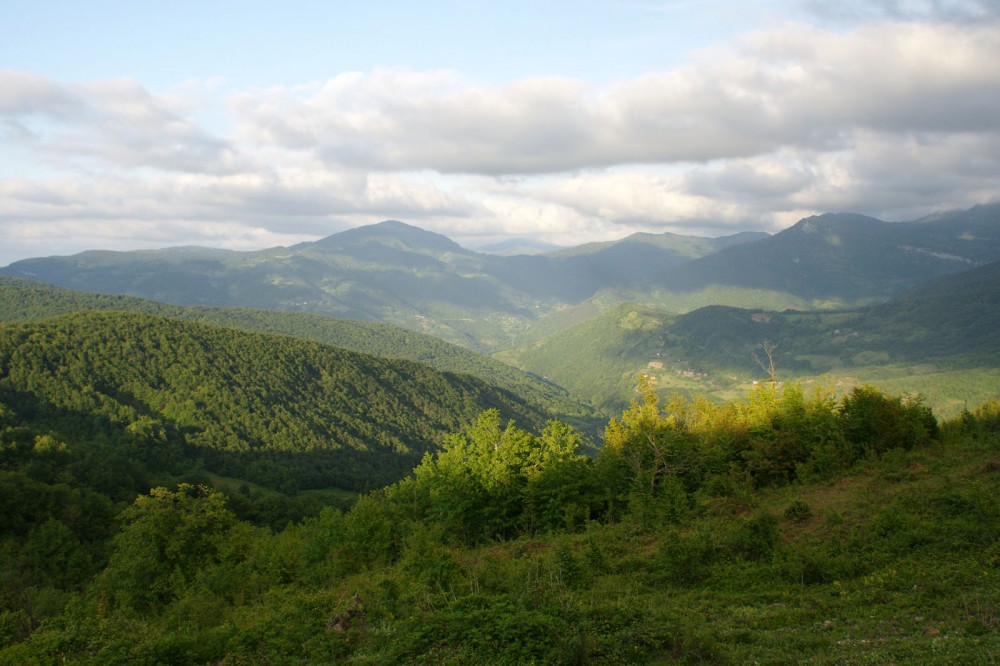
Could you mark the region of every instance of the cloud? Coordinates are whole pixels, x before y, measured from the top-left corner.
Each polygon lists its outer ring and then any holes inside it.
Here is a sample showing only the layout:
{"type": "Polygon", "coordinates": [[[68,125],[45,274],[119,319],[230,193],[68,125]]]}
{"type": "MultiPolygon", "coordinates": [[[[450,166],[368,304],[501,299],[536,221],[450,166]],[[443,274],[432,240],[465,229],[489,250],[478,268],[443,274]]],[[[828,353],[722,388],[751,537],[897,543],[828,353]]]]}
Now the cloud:
{"type": "Polygon", "coordinates": [[[0,117],[7,129],[6,138],[28,143],[50,162],[73,163],[79,169],[95,168],[137,168],[146,167],[179,172],[226,172],[236,170],[238,157],[230,142],[205,132],[193,117],[173,109],[168,97],[154,95],[132,79],[106,80],[88,84],[62,84],[39,76],[5,70],[0,72],[0,117]]]}
{"type": "Polygon", "coordinates": [[[27,73],[4,69],[0,69],[0,115],[7,117],[14,117],[22,115],[41,115],[55,117],[68,117],[78,114],[83,106],[82,100],[67,87],[43,77],[27,73]]]}
{"type": "MultiPolygon", "coordinates": [[[[903,4],[881,3],[879,20],[838,31],[790,23],[744,36],[736,42],[692,53],[682,66],[599,87],[568,77],[540,76],[487,87],[451,71],[391,69],[343,73],[312,84],[232,91],[217,82],[185,82],[168,91],[151,91],[132,79],[116,79],[76,84],[0,69],[0,139],[15,149],[0,155],[0,235],[9,261],[16,246],[58,238],[60,250],[124,246],[128,236],[138,245],[206,243],[232,247],[321,236],[354,225],[395,217],[461,238],[537,235],[562,244],[619,236],[637,230],[717,234],[752,228],[776,231],[805,215],[828,211],[857,211],[891,219],[911,219],[935,210],[1000,199],[1000,24],[887,20],[903,4]]],[[[990,12],[996,4],[931,2],[928,13],[990,12]]]]}
{"type": "Polygon", "coordinates": [[[586,144],[587,119],[579,108],[585,87],[580,82],[556,77],[526,79],[492,89],[466,84],[450,72],[414,72],[407,70],[377,70],[369,74],[345,73],[311,89],[277,89],[237,95],[232,102],[241,121],[239,129],[242,136],[294,150],[310,150],[327,164],[378,170],[432,170],[443,173],[462,172],[496,174],[543,170],[562,170],[579,164],[578,147],[586,144]]]}
{"type": "Polygon", "coordinates": [[[823,19],[849,23],[868,22],[875,20],[912,21],[945,21],[959,23],[980,22],[1000,18],[1000,4],[993,0],[927,0],[914,2],[913,0],[859,0],[835,2],[827,2],[823,0],[804,0],[801,4],[807,11],[823,19]]]}
{"type": "Polygon", "coordinates": [[[697,162],[762,155],[790,146],[836,149],[843,134],[862,128],[901,134],[912,132],[998,131],[1000,120],[1000,29],[988,25],[878,24],[842,34],[794,25],[749,36],[736,48],[709,50],[696,55],[689,65],[598,90],[577,81],[556,77],[536,78],[488,88],[464,83],[454,73],[389,70],[341,75],[311,89],[278,89],[239,95],[234,103],[242,134],[260,142],[310,152],[327,165],[380,170],[431,170],[442,173],[509,174],[553,173],[626,164],[697,162]]]}

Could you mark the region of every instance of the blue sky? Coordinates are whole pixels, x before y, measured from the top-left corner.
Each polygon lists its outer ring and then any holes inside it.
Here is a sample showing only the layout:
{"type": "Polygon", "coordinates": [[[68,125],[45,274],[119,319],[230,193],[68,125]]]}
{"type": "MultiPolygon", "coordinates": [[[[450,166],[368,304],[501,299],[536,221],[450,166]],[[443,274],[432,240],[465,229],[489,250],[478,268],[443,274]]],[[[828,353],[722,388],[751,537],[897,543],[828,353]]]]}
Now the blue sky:
{"type": "Polygon", "coordinates": [[[750,229],[775,231],[817,212],[851,210],[890,219],[912,219],[934,211],[1000,200],[1000,3],[971,0],[881,1],[833,3],[805,0],[742,3],[721,1],[459,2],[164,2],[7,0],[0,5],[0,265],[28,256],[189,244],[252,249],[318,238],[352,226],[394,218],[448,235],[469,248],[518,236],[567,245],[647,231],[719,235],[750,229]]]}

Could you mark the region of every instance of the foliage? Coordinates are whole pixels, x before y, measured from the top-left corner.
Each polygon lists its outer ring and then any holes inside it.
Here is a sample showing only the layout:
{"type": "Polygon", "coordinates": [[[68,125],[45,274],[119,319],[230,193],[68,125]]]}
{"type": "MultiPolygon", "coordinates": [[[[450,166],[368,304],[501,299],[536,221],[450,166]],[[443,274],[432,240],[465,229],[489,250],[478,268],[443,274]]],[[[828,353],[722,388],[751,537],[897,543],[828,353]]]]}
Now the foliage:
{"type": "MultiPolygon", "coordinates": [[[[539,409],[468,376],[442,374],[415,363],[381,359],[282,336],[249,333],[140,314],[95,312],[75,314],[0,330],[0,399],[26,419],[65,434],[82,432],[107,437],[123,428],[131,446],[169,470],[183,466],[182,458],[201,458],[210,471],[242,478],[285,492],[331,485],[360,491],[398,480],[447,433],[485,409],[494,408],[538,428],[546,419],[539,409]]],[[[63,455],[53,448],[46,457],[63,455]]]]}
{"type": "Polygon", "coordinates": [[[526,401],[547,409],[552,416],[591,417],[589,411],[567,395],[565,390],[536,376],[518,370],[507,364],[435,337],[381,322],[350,320],[306,312],[264,310],[244,308],[169,305],[132,296],[78,292],[25,279],[0,277],[0,322],[25,323],[74,312],[95,310],[136,312],[226,327],[251,332],[281,334],[330,345],[351,351],[388,358],[409,360],[426,365],[440,372],[470,375],[519,396],[526,401]]]}
{"type": "Polygon", "coordinates": [[[230,529],[236,524],[235,515],[227,509],[225,496],[209,488],[180,484],[175,491],[155,487],[148,495],[140,496],[122,515],[123,527],[113,540],[113,553],[99,585],[124,608],[140,612],[155,611],[171,601],[180,598],[203,568],[218,562],[230,529]]]}
{"type": "Polygon", "coordinates": [[[498,410],[485,411],[466,432],[448,436],[440,453],[427,455],[415,470],[413,479],[390,492],[389,499],[415,508],[414,517],[430,521],[440,526],[445,537],[466,543],[475,543],[484,539],[509,538],[519,533],[571,527],[591,518],[599,503],[589,461],[580,455],[581,437],[568,426],[559,422],[550,422],[538,437],[509,423],[502,427],[498,410]]]}
{"type": "MultiPolygon", "coordinates": [[[[652,389],[607,426],[602,450],[587,457],[583,438],[565,423],[551,422],[535,435],[493,408],[444,435],[406,478],[364,496],[349,510],[329,508],[284,524],[252,525],[237,512],[242,502],[263,501],[262,488],[202,471],[202,478],[226,484],[229,493],[173,477],[170,467],[194,480],[200,473],[186,464],[185,429],[153,413],[132,414],[144,394],[124,382],[115,394],[102,390],[76,396],[76,409],[58,408],[12,391],[0,398],[0,504],[7,519],[0,534],[0,663],[290,663],[475,663],[987,663],[1000,647],[1000,569],[996,405],[989,403],[940,426],[924,403],[862,386],[843,397],[790,384],[761,384],[740,400],[725,404],[675,397],[663,404],[652,389]],[[156,469],[165,469],[171,483],[153,483],[156,469]]],[[[73,391],[58,392],[44,353],[33,369],[4,374],[69,405],[73,391]]],[[[128,340],[143,340],[141,331],[129,329],[128,340]]],[[[234,335],[226,348],[245,350],[234,335]]]]}

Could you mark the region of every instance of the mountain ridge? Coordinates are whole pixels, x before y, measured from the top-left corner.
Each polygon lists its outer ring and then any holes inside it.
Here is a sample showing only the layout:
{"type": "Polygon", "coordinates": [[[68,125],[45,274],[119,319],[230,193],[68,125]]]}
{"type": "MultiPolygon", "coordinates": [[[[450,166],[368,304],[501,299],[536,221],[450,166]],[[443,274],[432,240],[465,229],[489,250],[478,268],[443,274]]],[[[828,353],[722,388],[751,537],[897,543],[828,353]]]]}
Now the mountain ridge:
{"type": "Polygon", "coordinates": [[[919,222],[886,222],[858,214],[840,213],[809,217],[774,235],[736,234],[715,239],[667,234],[637,234],[609,244],[588,245],[543,255],[498,256],[467,250],[444,236],[396,220],[347,230],[310,243],[253,252],[145,251],[138,253],[101,253],[22,260],[0,270],[0,274],[28,277],[77,290],[128,294],[174,304],[231,306],[310,311],[355,319],[383,321],[430,334],[483,352],[515,346],[548,316],[591,301],[598,312],[620,302],[640,302],[682,313],[709,304],[740,306],[753,304],[775,310],[855,307],[886,300],[927,279],[1000,259],[1000,205],[993,204],[944,215],[938,220],[919,222]]]}

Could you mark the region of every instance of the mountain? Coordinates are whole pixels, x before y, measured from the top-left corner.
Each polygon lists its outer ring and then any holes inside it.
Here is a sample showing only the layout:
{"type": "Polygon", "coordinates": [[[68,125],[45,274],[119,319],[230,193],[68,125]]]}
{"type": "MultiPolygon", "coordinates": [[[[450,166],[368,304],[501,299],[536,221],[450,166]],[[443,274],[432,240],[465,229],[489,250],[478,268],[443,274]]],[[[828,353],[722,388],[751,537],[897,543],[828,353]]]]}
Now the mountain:
{"type": "Polygon", "coordinates": [[[537,406],[547,409],[552,415],[564,418],[590,418],[589,409],[570,398],[564,389],[492,358],[430,336],[380,322],[348,320],[313,313],[200,306],[176,306],[128,296],[80,292],[20,278],[0,277],[0,322],[23,323],[84,310],[104,310],[137,312],[222,326],[248,331],[289,335],[367,354],[422,363],[440,372],[468,374],[537,406]]]}
{"type": "Polygon", "coordinates": [[[183,445],[186,457],[203,459],[208,470],[274,487],[290,484],[300,488],[339,487],[354,490],[372,488],[401,478],[447,434],[471,422],[483,411],[493,408],[533,429],[540,429],[549,416],[524,400],[470,376],[437,372],[419,363],[385,359],[284,336],[252,333],[145,314],[122,312],[85,312],[49,318],[41,322],[0,326],[0,403],[43,424],[46,430],[76,436],[85,431],[116,429],[154,432],[183,445]]]}
{"type": "Polygon", "coordinates": [[[506,347],[543,314],[589,298],[598,290],[647,278],[665,265],[676,265],[731,243],[750,242],[756,236],[742,235],[716,240],[644,234],[619,242],[567,254],[505,257],[467,251],[445,237],[396,221],[388,221],[342,232],[314,242],[255,252],[218,251],[201,248],[175,248],[157,251],[117,252],[91,251],[68,257],[52,257],[23,260],[0,270],[5,275],[30,278],[73,289],[113,294],[126,294],[174,304],[232,306],[317,312],[341,317],[392,323],[480,350],[506,347]]]}
{"type": "Polygon", "coordinates": [[[996,396],[1000,372],[1000,261],[977,268],[940,277],[913,288],[887,302],[851,310],[777,312],[728,306],[708,306],[679,316],[658,308],[624,303],[600,315],[535,342],[498,354],[505,361],[545,376],[610,413],[628,403],[641,374],[660,389],[730,398],[736,388],[755,379],[767,379],[765,343],[771,347],[779,378],[849,384],[865,380],[896,390],[923,391],[942,414],[996,396]]]}
{"type": "Polygon", "coordinates": [[[318,241],[256,252],[230,252],[191,248],[136,252],[86,252],[78,255],[23,260],[0,270],[1,274],[31,278],[79,290],[134,295],[175,304],[232,306],[317,312],[355,319],[383,321],[430,334],[481,351],[495,351],[539,337],[531,329],[561,324],[565,311],[601,312],[621,302],[636,302],[681,313],[713,304],[776,310],[848,308],[884,301],[928,279],[1000,260],[1000,203],[908,223],[891,223],[851,213],[810,217],[773,236],[752,233],[712,239],[663,234],[636,234],[618,242],[586,245],[545,255],[496,256],[466,250],[445,237],[394,220],[349,230],[318,241]]]}
{"type": "Polygon", "coordinates": [[[484,245],[477,247],[478,252],[503,256],[526,255],[532,255],[550,253],[560,250],[561,246],[549,243],[545,243],[528,238],[516,238],[496,243],[484,245]]]}
{"type": "MultiPolygon", "coordinates": [[[[769,238],[756,243],[739,245],[702,257],[680,267],[669,268],[649,283],[660,288],[676,292],[696,291],[719,285],[770,291],[800,299],[798,303],[789,298],[786,307],[808,307],[852,306],[887,299],[929,279],[942,275],[958,272],[1000,259],[1000,205],[990,205],[950,214],[931,221],[892,223],[854,214],[830,214],[807,218],[769,238]]],[[[734,301],[721,304],[740,305],[734,301]]]]}

